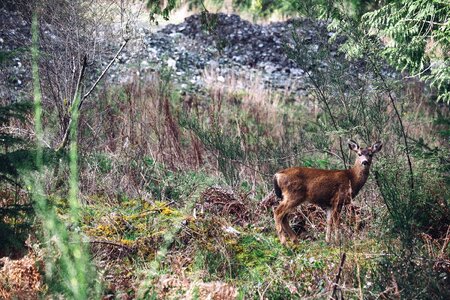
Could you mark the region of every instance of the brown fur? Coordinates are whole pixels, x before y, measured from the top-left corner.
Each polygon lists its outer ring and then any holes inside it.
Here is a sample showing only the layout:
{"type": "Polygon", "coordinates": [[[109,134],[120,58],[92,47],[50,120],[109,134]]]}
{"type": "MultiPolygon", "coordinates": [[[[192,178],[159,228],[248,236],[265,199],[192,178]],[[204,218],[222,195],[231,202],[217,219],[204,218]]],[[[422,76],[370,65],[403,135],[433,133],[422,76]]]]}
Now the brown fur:
{"type": "Polygon", "coordinates": [[[358,156],[353,167],[346,170],[325,170],[299,167],[295,167],[282,170],[278,172],[274,175],[274,185],[276,189],[281,190],[281,196],[277,193],[279,197],[283,199],[278,207],[274,210],[274,215],[277,233],[282,243],[286,243],[286,233],[292,241],[296,241],[297,237],[289,225],[288,213],[302,203],[309,202],[317,205],[327,210],[327,230],[326,239],[329,243],[331,230],[334,224],[336,233],[339,222],[339,216],[343,205],[350,203],[351,199],[356,196],[367,180],[372,159],[372,155],[381,149],[381,143],[377,143],[370,147],[361,150],[355,142],[350,141],[349,148],[358,154],[358,156]]]}

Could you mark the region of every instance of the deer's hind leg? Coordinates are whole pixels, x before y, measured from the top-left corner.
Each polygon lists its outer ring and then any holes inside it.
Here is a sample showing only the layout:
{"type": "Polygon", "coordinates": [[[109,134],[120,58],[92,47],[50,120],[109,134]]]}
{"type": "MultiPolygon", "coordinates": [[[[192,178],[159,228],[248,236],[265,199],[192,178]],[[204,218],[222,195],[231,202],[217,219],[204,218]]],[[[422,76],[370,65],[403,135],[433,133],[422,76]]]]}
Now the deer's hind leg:
{"type": "Polygon", "coordinates": [[[288,205],[287,210],[287,212],[283,219],[282,224],[284,230],[292,241],[296,243],[298,240],[297,234],[294,232],[289,223],[289,214],[297,205],[298,207],[298,203],[294,202],[290,202],[288,205]]]}
{"type": "Polygon", "coordinates": [[[289,220],[288,216],[289,212],[299,204],[299,202],[292,198],[287,195],[284,195],[284,200],[280,204],[275,211],[275,220],[277,232],[279,237],[282,244],[285,244],[286,240],[286,233],[293,242],[297,242],[297,236],[290,226],[289,224],[289,220]]]}
{"type": "Polygon", "coordinates": [[[285,210],[286,204],[286,197],[278,206],[274,211],[274,217],[277,234],[279,238],[281,243],[284,244],[286,243],[286,238],[283,223],[283,219],[285,218],[286,214],[285,210]]]}

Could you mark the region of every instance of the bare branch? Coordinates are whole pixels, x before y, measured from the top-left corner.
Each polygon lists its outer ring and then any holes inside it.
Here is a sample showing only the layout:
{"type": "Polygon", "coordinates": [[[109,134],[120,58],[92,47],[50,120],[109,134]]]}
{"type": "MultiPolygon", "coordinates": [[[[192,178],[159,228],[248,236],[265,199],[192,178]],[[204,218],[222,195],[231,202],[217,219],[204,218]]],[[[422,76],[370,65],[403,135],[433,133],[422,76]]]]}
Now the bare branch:
{"type": "MultiPolygon", "coordinates": [[[[80,110],[83,104],[85,99],[89,96],[104,76],[115,61],[126,45],[130,39],[125,39],[119,49],[109,63],[102,72],[97,79],[93,84],[86,94],[83,95],[78,104],[78,110],[80,110]]],[[[83,65],[77,83],[75,92],[74,97],[71,108],[73,109],[73,105],[77,104],[76,98],[78,97],[79,87],[80,83],[83,78],[84,72],[86,65],[86,55],[83,61],[83,65]]],[[[63,139],[56,151],[59,151],[64,148],[67,144],[69,140],[69,132],[72,125],[73,119],[71,118],[67,127],[64,134],[63,139]]]]}
{"type": "Polygon", "coordinates": [[[345,261],[346,257],[346,253],[344,252],[341,257],[341,260],[337,275],[334,283],[332,294],[330,298],[331,299],[337,299],[336,297],[336,293],[337,289],[340,279],[343,268],[345,261]]]}
{"type": "Polygon", "coordinates": [[[106,240],[89,240],[89,243],[94,244],[105,244],[121,248],[123,248],[129,251],[129,252],[133,252],[133,248],[132,248],[128,246],[123,244],[110,241],[106,240]]]}
{"type": "Polygon", "coordinates": [[[395,102],[396,102],[391,89],[388,85],[383,74],[379,69],[376,63],[369,57],[369,61],[373,67],[374,72],[380,79],[386,90],[392,106],[396,115],[399,124],[405,147],[405,154],[407,159],[409,170],[409,174],[410,184],[411,190],[414,190],[414,176],[411,158],[410,155],[410,150],[408,142],[408,138],[406,130],[403,124],[403,120],[395,102]]]}
{"type": "Polygon", "coordinates": [[[82,98],[79,105],[79,108],[81,108],[83,102],[91,93],[92,92],[103,77],[115,61],[126,45],[128,43],[129,39],[125,39],[120,48],[112,59],[100,75],[94,83],[89,90],[82,98]]]}

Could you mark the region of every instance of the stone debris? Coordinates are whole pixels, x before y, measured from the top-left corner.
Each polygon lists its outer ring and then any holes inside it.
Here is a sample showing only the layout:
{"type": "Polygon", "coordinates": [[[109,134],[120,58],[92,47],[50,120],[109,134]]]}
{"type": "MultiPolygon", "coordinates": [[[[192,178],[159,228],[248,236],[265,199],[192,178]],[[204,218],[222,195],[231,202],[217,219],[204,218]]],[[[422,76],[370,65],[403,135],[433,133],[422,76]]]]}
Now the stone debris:
{"type": "MultiPolygon", "coordinates": [[[[276,22],[265,25],[254,24],[241,18],[237,15],[219,13],[206,16],[201,14],[189,16],[182,24],[170,24],[156,32],[152,33],[145,29],[140,30],[140,46],[131,47],[125,50],[119,57],[119,63],[112,67],[114,73],[127,72],[126,67],[130,65],[139,66],[138,74],[141,78],[145,78],[147,74],[155,71],[165,66],[172,71],[172,78],[183,87],[201,87],[205,84],[203,76],[205,71],[214,73],[218,82],[223,83],[227,77],[235,77],[250,81],[257,76],[261,76],[266,87],[273,89],[285,90],[295,86],[295,93],[305,94],[309,87],[304,69],[311,66],[300,66],[286,55],[286,47],[295,45],[293,36],[299,38],[310,51],[317,51],[324,45],[328,43],[329,34],[324,23],[303,19],[293,19],[283,22],[276,22]]],[[[113,76],[118,80],[132,80],[132,76],[113,76]]],[[[335,44],[333,54],[337,55],[337,48],[335,44]]]]}
{"type": "MultiPolygon", "coordinates": [[[[325,23],[306,19],[294,19],[262,25],[252,23],[241,18],[237,15],[219,13],[217,14],[199,14],[188,17],[181,24],[169,24],[155,32],[151,32],[147,24],[136,23],[135,35],[110,69],[105,79],[114,84],[123,84],[140,79],[144,81],[154,79],[154,73],[164,68],[171,71],[172,80],[181,90],[198,91],[206,86],[205,73],[213,74],[216,82],[226,84],[228,78],[236,78],[244,82],[251,82],[259,77],[266,88],[273,90],[289,91],[301,96],[308,96],[312,90],[306,73],[313,67],[328,68],[327,64],[323,60],[318,66],[307,62],[299,64],[288,57],[286,53],[287,47],[295,47],[295,38],[302,42],[302,51],[315,52],[327,47],[337,64],[344,59],[337,50],[339,42],[329,44],[328,39],[333,33],[328,32],[325,23]]],[[[30,22],[25,20],[20,14],[2,9],[0,13],[0,25],[7,30],[0,32],[0,51],[15,56],[3,62],[0,85],[1,89],[0,97],[14,101],[31,91],[31,71],[28,51],[21,53],[18,49],[28,49],[31,43],[30,22]]],[[[121,44],[117,37],[113,39],[103,31],[99,31],[96,37],[99,46],[96,50],[96,57],[90,61],[87,72],[88,80],[93,81],[109,62],[121,44]]],[[[47,35],[46,41],[57,41],[57,30],[48,24],[43,24],[42,34],[47,35]]],[[[359,72],[356,65],[355,73],[359,72]]]]}
{"type": "Polygon", "coordinates": [[[31,44],[30,23],[22,18],[18,12],[10,12],[0,8],[0,97],[1,102],[9,103],[16,100],[16,95],[19,95],[21,90],[30,90],[31,74],[29,66],[29,60],[25,54],[27,53],[31,44]]]}

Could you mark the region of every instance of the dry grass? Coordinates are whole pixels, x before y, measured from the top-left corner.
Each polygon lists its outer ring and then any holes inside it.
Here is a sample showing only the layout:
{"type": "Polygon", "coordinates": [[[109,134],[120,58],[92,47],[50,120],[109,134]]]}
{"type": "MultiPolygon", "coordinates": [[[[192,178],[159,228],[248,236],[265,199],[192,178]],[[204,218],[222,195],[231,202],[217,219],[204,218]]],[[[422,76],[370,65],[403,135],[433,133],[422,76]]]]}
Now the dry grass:
{"type": "Polygon", "coordinates": [[[208,282],[196,281],[185,277],[181,278],[175,275],[162,275],[158,280],[155,286],[158,297],[162,299],[172,299],[177,298],[183,295],[182,298],[188,300],[196,299],[205,300],[230,300],[237,299],[238,293],[238,289],[230,284],[218,281],[208,282]]]}
{"type": "Polygon", "coordinates": [[[12,260],[6,257],[0,259],[0,263],[2,267],[0,271],[0,299],[38,299],[40,294],[44,290],[43,279],[39,269],[42,269],[42,261],[37,259],[34,254],[29,254],[18,260],[12,260]]]}
{"type": "Polygon", "coordinates": [[[89,116],[84,116],[81,122],[85,128],[86,135],[82,137],[84,141],[82,152],[87,153],[101,153],[109,167],[101,173],[101,161],[94,159],[84,166],[81,177],[83,189],[91,194],[98,194],[108,187],[119,185],[122,191],[131,196],[145,196],[144,186],[148,185],[148,175],[144,168],[145,158],[160,163],[171,170],[180,169],[199,168],[203,161],[203,150],[195,138],[188,133],[181,130],[178,124],[176,113],[171,102],[171,86],[166,86],[160,78],[156,77],[150,82],[143,84],[136,80],[116,90],[104,90],[99,96],[99,106],[95,107],[95,117],[89,116]],[[191,143],[184,143],[185,139],[191,143]]]}
{"type": "MultiPolygon", "coordinates": [[[[257,76],[249,81],[233,76],[217,80],[219,75],[210,70],[204,72],[205,94],[199,93],[182,96],[173,92],[175,87],[157,74],[153,75],[150,81],[143,83],[136,78],[126,85],[111,90],[107,86],[99,95],[99,100],[88,110],[94,112],[85,114],[81,117],[81,153],[101,153],[105,161],[111,162],[109,171],[102,174],[100,162],[94,158],[82,167],[81,188],[90,194],[102,194],[111,186],[120,186],[123,193],[131,195],[145,195],[144,186],[148,185],[148,177],[144,169],[143,160],[148,159],[160,163],[170,170],[204,170],[217,176],[221,174],[217,151],[204,143],[196,132],[180,127],[180,115],[197,120],[205,133],[213,135],[221,134],[225,137],[240,143],[240,151],[251,154],[259,152],[262,145],[255,140],[260,139],[268,140],[273,145],[280,143],[286,136],[287,129],[280,119],[280,108],[282,99],[288,95],[291,91],[275,92],[264,86],[262,79],[257,76]]],[[[265,177],[270,171],[273,160],[262,163],[243,159],[230,161],[240,178],[248,178],[255,188],[258,181],[265,181],[265,177]]],[[[294,145],[295,139],[288,142],[294,145]]]]}

